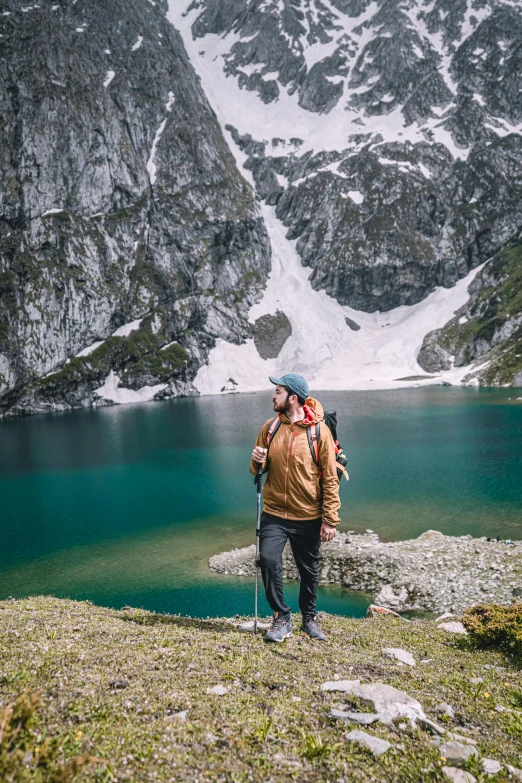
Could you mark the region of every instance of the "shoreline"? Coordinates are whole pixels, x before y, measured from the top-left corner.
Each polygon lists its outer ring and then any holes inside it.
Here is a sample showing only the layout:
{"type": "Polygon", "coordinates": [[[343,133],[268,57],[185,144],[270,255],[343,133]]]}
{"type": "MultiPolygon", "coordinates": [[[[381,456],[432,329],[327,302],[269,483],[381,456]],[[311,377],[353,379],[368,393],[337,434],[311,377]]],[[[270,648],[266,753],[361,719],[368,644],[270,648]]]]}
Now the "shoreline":
{"type": "MultiPolygon", "coordinates": [[[[505,606],[522,595],[522,542],[516,541],[509,545],[495,541],[487,541],[486,537],[474,538],[470,535],[454,537],[430,530],[415,539],[403,541],[385,542],[375,533],[356,534],[352,532],[338,533],[333,541],[322,544],[319,577],[319,584],[339,584],[349,589],[373,595],[376,604],[399,612],[420,611],[437,613],[450,612],[459,613],[469,606],[482,603],[497,603],[505,606]]],[[[247,547],[217,554],[209,559],[209,568],[218,573],[239,576],[255,576],[255,544],[247,547]]],[[[283,579],[298,579],[297,570],[288,545],[283,552],[283,579]]]]}

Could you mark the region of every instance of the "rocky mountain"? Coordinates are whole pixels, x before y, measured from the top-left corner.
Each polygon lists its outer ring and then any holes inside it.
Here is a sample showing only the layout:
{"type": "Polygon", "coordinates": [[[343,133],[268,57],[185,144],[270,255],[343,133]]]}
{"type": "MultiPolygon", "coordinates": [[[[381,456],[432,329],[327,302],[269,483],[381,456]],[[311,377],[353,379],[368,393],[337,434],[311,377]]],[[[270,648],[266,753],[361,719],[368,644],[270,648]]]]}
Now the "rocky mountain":
{"type": "Polygon", "coordinates": [[[522,384],[521,305],[518,299],[522,218],[522,10],[518,0],[216,0],[43,1],[25,6],[16,0],[3,0],[0,12],[2,136],[0,206],[0,413],[6,415],[185,394],[264,388],[267,374],[290,368],[306,373],[315,388],[386,388],[420,382],[522,384]]]}
{"type": "Polygon", "coordinates": [[[83,406],[110,394],[95,394],[99,387],[119,395],[120,401],[196,393],[191,381],[218,335],[239,343],[252,332],[246,316],[270,269],[270,246],[250,186],[241,175],[186,54],[180,35],[166,19],[166,3],[143,0],[116,0],[110,3],[60,0],[25,6],[16,0],[1,3],[0,28],[2,75],[0,94],[3,121],[0,133],[0,411],[9,414],[83,406]]]}
{"type": "MultiPolygon", "coordinates": [[[[366,313],[385,312],[424,301],[438,287],[449,289],[512,243],[522,225],[522,93],[520,84],[522,29],[522,6],[513,0],[403,0],[267,0],[262,2],[194,0],[184,15],[175,14],[188,47],[193,39],[193,60],[205,82],[205,65],[198,65],[195,53],[223,73],[206,80],[207,91],[213,92],[238,158],[250,173],[261,199],[273,206],[303,264],[311,268],[310,282],[315,290],[323,290],[340,304],[366,313]],[[247,110],[240,115],[231,111],[232,95],[247,110]]],[[[425,362],[426,348],[422,349],[420,367],[434,373],[470,364],[481,354],[470,347],[460,365],[454,355],[445,362],[425,362]]],[[[519,312],[516,308],[494,340],[499,349],[489,362],[501,362],[503,339],[514,334],[519,312]]],[[[473,374],[472,382],[515,382],[522,367],[514,364],[508,373],[473,374]]]]}

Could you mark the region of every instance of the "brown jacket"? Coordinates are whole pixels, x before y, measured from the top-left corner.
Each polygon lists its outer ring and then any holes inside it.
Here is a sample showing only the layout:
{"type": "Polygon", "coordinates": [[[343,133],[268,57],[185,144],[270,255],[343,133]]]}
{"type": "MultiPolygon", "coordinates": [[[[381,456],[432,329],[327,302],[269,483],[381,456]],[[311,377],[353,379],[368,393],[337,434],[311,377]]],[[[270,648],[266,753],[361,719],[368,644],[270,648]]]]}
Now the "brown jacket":
{"type": "MultiPolygon", "coordinates": [[[[264,508],[266,512],[286,519],[297,520],[309,520],[321,517],[324,523],[335,527],[339,522],[338,511],[340,507],[339,492],[339,482],[337,476],[335,448],[331,432],[323,420],[324,416],[321,404],[310,396],[306,401],[305,420],[291,424],[286,416],[282,414],[280,427],[271,441],[268,456],[268,464],[263,463],[263,470],[268,473],[263,492],[264,508]],[[320,481],[319,470],[312,458],[306,430],[308,424],[315,425],[316,421],[320,423],[319,454],[319,462],[322,474],[320,481]]],[[[255,445],[265,448],[268,430],[273,420],[273,417],[263,424],[255,445]]],[[[250,471],[254,476],[257,472],[258,463],[251,461],[250,471]]]]}

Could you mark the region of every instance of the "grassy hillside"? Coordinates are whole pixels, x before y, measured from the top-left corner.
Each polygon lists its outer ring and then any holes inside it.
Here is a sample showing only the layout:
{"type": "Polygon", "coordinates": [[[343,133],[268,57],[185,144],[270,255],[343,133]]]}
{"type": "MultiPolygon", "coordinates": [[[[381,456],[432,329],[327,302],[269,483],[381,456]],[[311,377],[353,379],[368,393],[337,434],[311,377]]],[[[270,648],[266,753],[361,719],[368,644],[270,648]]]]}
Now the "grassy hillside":
{"type": "MultiPolygon", "coordinates": [[[[522,767],[522,677],[514,659],[496,652],[472,650],[467,639],[448,634],[428,620],[406,621],[388,618],[361,621],[325,615],[323,622],[329,642],[316,644],[300,633],[283,645],[268,645],[225,620],[200,621],[130,609],[115,611],[75,602],[42,597],[0,603],[0,779],[14,781],[269,781],[379,781],[407,783],[445,780],[441,755],[430,734],[419,728],[413,730],[399,720],[389,727],[378,724],[363,729],[392,743],[393,748],[379,759],[343,738],[354,726],[327,717],[332,705],[350,703],[345,694],[321,692],[321,683],[338,678],[390,684],[419,699],[429,717],[449,730],[475,739],[480,755],[522,767]],[[382,655],[381,647],[401,647],[414,654],[416,667],[401,666],[382,655]],[[454,720],[442,715],[436,706],[443,702],[455,708],[454,720]],[[207,692],[217,684],[229,690],[223,696],[207,692]],[[469,682],[482,676],[483,683],[469,682]]],[[[504,770],[491,780],[509,780],[504,770]]]]}

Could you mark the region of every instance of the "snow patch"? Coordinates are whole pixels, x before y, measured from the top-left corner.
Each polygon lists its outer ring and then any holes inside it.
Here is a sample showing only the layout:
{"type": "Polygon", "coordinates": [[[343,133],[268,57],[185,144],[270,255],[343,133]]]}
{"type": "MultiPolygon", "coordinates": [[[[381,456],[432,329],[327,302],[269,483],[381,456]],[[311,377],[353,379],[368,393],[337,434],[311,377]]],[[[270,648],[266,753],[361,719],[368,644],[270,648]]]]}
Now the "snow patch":
{"type": "Polygon", "coordinates": [[[103,345],[104,341],[98,341],[83,349],[80,353],[76,354],[76,358],[79,358],[88,356],[92,353],[99,347],[103,345]]]}
{"type": "Polygon", "coordinates": [[[147,163],[147,169],[149,174],[151,185],[155,184],[157,176],[157,167],[155,163],[156,150],[160,141],[166,125],[168,119],[164,119],[161,124],[155,136],[152,147],[151,152],[149,159],[147,163]]]}
{"type": "Polygon", "coordinates": [[[104,88],[107,88],[110,84],[116,75],[114,71],[110,70],[107,73],[107,75],[106,79],[103,84],[104,88]]]}
{"type": "MultiPolygon", "coordinates": [[[[286,229],[276,217],[274,208],[262,204],[262,214],[272,243],[272,269],[262,300],[251,308],[249,319],[253,324],[260,316],[282,310],[292,324],[292,332],[277,359],[262,360],[251,339],[239,347],[220,339],[210,353],[208,364],[200,369],[194,382],[201,394],[219,394],[231,377],[237,382],[234,391],[247,392],[269,388],[268,376],[293,371],[303,374],[315,389],[345,390],[350,389],[384,389],[408,386],[411,382],[396,379],[425,373],[416,361],[424,335],[448,322],[469,299],[468,286],[482,267],[476,269],[450,289],[438,288],[422,302],[415,305],[399,307],[385,313],[365,313],[339,304],[323,291],[315,291],[308,282],[311,270],[303,266],[295,248],[296,241],[286,240],[286,229]],[[355,333],[346,324],[346,317],[357,322],[362,328],[355,333]]],[[[420,383],[425,384],[440,383],[442,378],[458,384],[471,368],[456,368],[420,383]]]]}
{"type": "Polygon", "coordinates": [[[174,93],[171,91],[169,91],[168,96],[168,100],[165,107],[167,112],[171,113],[172,109],[175,99],[174,93]]]}
{"type": "Polygon", "coordinates": [[[156,394],[166,388],[168,384],[160,384],[153,386],[146,386],[137,391],[124,388],[119,386],[121,382],[120,378],[111,370],[103,385],[94,391],[100,398],[111,401],[117,404],[126,404],[144,402],[152,400],[156,394]]]}
{"type": "Polygon", "coordinates": [[[45,211],[47,212],[42,213],[41,217],[58,214],[62,213],[64,211],[63,208],[54,208],[52,209],[45,211]]]}
{"type": "Polygon", "coordinates": [[[135,44],[133,45],[131,50],[134,51],[138,50],[142,45],[143,41],[143,36],[138,36],[138,38],[135,44]]]}
{"type": "Polygon", "coordinates": [[[361,204],[364,200],[364,196],[361,192],[357,191],[348,191],[346,195],[351,198],[351,200],[355,202],[357,204],[361,204]]]}
{"type": "Polygon", "coordinates": [[[113,336],[127,337],[133,330],[138,330],[143,319],[143,317],[141,318],[123,325],[116,330],[112,335],[113,336]]]}

